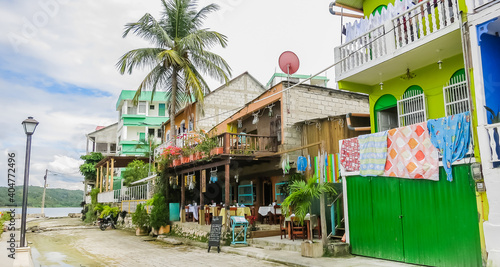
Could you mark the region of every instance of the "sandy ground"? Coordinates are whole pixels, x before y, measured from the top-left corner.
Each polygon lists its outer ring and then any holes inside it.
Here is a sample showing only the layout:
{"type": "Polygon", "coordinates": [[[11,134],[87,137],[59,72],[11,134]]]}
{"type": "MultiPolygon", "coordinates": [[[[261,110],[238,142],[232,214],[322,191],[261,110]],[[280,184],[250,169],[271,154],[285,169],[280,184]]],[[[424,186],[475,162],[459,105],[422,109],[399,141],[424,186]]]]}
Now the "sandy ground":
{"type": "Polygon", "coordinates": [[[31,247],[35,266],[242,266],[251,267],[282,266],[277,264],[244,256],[226,253],[218,253],[213,250],[209,253],[204,249],[184,245],[176,246],[170,245],[157,241],[151,237],[137,237],[134,233],[124,230],[110,230],[102,231],[95,227],[81,228],[82,224],[80,219],[63,218],[65,219],[51,219],[31,221],[27,227],[36,226],[51,231],[30,232],[26,235],[31,247]]]}

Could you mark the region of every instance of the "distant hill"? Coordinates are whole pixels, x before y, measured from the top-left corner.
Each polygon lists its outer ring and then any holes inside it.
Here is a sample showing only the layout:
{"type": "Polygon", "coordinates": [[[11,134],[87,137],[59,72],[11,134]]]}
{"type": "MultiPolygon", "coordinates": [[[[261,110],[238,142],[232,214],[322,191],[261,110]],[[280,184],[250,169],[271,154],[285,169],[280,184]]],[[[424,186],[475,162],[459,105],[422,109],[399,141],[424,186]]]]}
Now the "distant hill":
{"type": "MultiPolygon", "coordinates": [[[[77,190],[57,189],[47,188],[46,191],[45,203],[45,207],[79,207],[83,199],[83,190],[77,190]]],[[[43,192],[43,187],[29,186],[28,191],[28,207],[41,207],[43,192]]],[[[0,207],[4,207],[11,204],[10,202],[10,198],[8,194],[8,187],[0,187],[0,207]]],[[[23,186],[15,186],[15,195],[14,200],[18,207],[22,206],[22,202],[23,186]]]]}

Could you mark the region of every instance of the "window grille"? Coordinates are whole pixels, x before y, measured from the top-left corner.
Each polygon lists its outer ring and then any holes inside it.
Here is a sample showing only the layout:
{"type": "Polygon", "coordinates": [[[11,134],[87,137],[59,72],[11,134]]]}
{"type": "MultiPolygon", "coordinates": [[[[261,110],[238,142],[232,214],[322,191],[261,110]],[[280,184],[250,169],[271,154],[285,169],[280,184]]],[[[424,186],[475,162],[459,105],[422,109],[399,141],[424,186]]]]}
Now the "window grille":
{"type": "Polygon", "coordinates": [[[453,76],[450,80],[443,88],[445,111],[446,116],[462,113],[470,110],[469,92],[467,86],[467,81],[464,73],[459,75],[453,76]]]}
{"type": "Polygon", "coordinates": [[[423,122],[427,120],[426,107],[426,100],[424,92],[421,88],[411,90],[411,87],[409,91],[408,89],[403,95],[400,100],[397,101],[398,119],[398,123],[399,127],[401,127],[423,122]]]}

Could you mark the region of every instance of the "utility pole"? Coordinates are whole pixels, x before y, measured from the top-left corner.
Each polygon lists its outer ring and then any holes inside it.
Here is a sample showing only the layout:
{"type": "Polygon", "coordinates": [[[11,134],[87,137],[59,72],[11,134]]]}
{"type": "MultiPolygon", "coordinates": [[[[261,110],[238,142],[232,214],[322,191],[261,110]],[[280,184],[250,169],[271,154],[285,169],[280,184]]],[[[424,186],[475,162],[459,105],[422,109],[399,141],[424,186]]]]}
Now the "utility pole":
{"type": "Polygon", "coordinates": [[[42,199],[41,212],[43,215],[44,217],[44,212],[45,196],[46,192],[47,182],[48,169],[46,169],[46,173],[44,177],[44,187],[42,199]]]}

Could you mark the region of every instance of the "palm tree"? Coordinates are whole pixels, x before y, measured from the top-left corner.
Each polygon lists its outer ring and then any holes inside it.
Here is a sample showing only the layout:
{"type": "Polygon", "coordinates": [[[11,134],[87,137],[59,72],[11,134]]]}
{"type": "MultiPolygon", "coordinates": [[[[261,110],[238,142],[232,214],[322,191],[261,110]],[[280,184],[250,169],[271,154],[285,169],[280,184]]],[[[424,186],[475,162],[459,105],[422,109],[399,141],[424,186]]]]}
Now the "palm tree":
{"type": "Polygon", "coordinates": [[[152,98],[157,90],[163,89],[166,93],[168,104],[172,139],[176,137],[175,124],[175,117],[176,111],[188,104],[198,100],[202,105],[205,93],[209,92],[209,87],[201,74],[206,74],[226,84],[230,75],[230,67],[222,57],[207,50],[217,45],[227,47],[227,37],[217,32],[202,28],[203,22],[209,13],[217,11],[219,7],[213,3],[197,11],[197,0],[162,0],[163,8],[160,20],[156,20],[153,16],[147,13],[135,23],[125,24],[124,39],[130,32],[149,41],[156,47],[134,49],[124,54],[116,65],[122,75],[127,71],[130,75],[135,68],[152,68],[139,86],[133,99],[134,105],[137,103],[142,90],[152,90],[152,98]]]}

